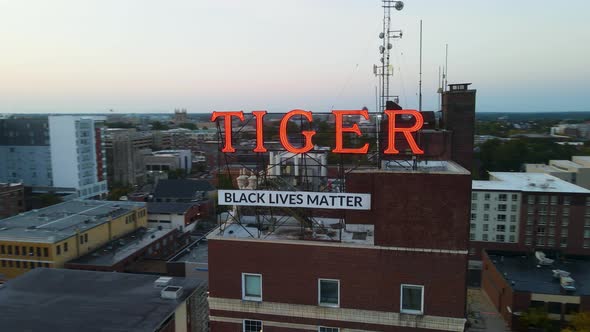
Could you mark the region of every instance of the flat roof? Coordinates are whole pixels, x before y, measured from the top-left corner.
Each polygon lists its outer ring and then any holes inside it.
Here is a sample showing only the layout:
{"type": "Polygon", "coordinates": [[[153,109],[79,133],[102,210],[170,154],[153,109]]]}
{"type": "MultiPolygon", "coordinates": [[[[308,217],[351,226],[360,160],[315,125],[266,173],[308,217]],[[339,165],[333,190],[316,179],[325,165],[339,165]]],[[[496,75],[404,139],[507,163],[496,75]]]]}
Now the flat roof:
{"type": "Polygon", "coordinates": [[[160,230],[156,228],[139,228],[139,229],[116,240],[112,241],[92,252],[67,263],[69,264],[103,266],[112,266],[126,259],[147,246],[176,230],[174,229],[164,229],[160,230]]]}
{"type": "Polygon", "coordinates": [[[590,260],[578,260],[568,259],[564,261],[555,260],[551,266],[539,266],[534,255],[528,257],[523,255],[517,256],[509,254],[493,253],[488,253],[490,259],[498,270],[508,282],[514,290],[534,293],[560,295],[566,294],[561,289],[559,279],[553,278],[552,270],[557,269],[564,270],[571,273],[571,277],[575,280],[576,291],[566,293],[569,295],[590,295],[590,260]]]}
{"type": "Polygon", "coordinates": [[[199,203],[187,203],[165,202],[148,202],[147,204],[148,214],[183,214],[193,206],[199,206],[199,203]]]}
{"type": "Polygon", "coordinates": [[[73,200],[40,209],[27,212],[8,218],[0,220],[0,241],[15,241],[28,242],[55,243],[102,224],[135,210],[146,206],[145,202],[83,200],[73,200]]]}
{"type": "Polygon", "coordinates": [[[548,165],[544,164],[525,164],[525,168],[527,172],[535,171],[552,172],[569,173],[571,172],[548,165]]]}
{"type": "Polygon", "coordinates": [[[422,173],[445,174],[470,174],[470,172],[455,162],[451,161],[427,160],[413,161],[415,160],[383,160],[381,169],[373,167],[369,168],[361,168],[351,171],[355,173],[376,173],[374,172],[383,173],[422,173]]]}
{"type": "Polygon", "coordinates": [[[540,192],[567,193],[590,194],[590,190],[581,187],[560,179],[554,176],[542,173],[508,172],[490,172],[490,181],[473,180],[472,185],[472,190],[484,190],[507,191],[540,192]]]}
{"type": "Polygon", "coordinates": [[[584,166],[581,165],[576,163],[569,160],[551,160],[548,162],[558,168],[560,167],[571,168],[575,168],[575,169],[579,168],[583,168],[584,166]]]}
{"type": "Polygon", "coordinates": [[[303,230],[301,221],[291,216],[258,216],[262,227],[257,226],[256,216],[240,215],[230,213],[221,226],[211,232],[206,238],[219,238],[255,239],[276,240],[301,240],[350,243],[366,245],[374,245],[374,225],[362,225],[358,224],[350,225],[342,225],[339,218],[312,218],[313,226],[314,231],[308,230],[303,230]],[[272,224],[276,225],[273,230],[272,224]]]}
{"type": "Polygon", "coordinates": [[[118,331],[145,332],[157,330],[167,318],[174,314],[177,307],[199,287],[206,285],[203,280],[195,278],[186,279],[174,277],[169,285],[184,287],[179,299],[161,299],[161,288],[155,288],[154,283],[159,276],[123,273],[37,268],[7,282],[0,290],[0,324],[2,330],[11,331],[113,332],[118,331]]]}

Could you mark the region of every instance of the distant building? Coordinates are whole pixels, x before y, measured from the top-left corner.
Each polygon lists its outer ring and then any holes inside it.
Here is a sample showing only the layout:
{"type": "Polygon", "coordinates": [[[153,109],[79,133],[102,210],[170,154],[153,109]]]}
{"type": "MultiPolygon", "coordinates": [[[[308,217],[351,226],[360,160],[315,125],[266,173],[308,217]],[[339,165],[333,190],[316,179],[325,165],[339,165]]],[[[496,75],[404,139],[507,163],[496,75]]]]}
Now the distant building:
{"type": "Polygon", "coordinates": [[[51,192],[71,194],[80,198],[100,197],[106,195],[107,189],[106,156],[104,146],[104,135],[101,123],[102,118],[61,115],[29,118],[0,119],[0,156],[0,182],[22,182],[26,186],[34,187],[39,192],[51,192]]]}
{"type": "Polygon", "coordinates": [[[0,183],[0,219],[10,217],[18,214],[25,211],[25,206],[24,187],[22,183],[0,183]]]}
{"type": "Polygon", "coordinates": [[[144,159],[147,173],[153,173],[166,172],[179,169],[183,170],[187,174],[191,173],[192,165],[192,155],[190,150],[163,150],[151,152],[151,154],[144,157],[144,159]]]}
{"type": "Polygon", "coordinates": [[[6,219],[0,220],[0,274],[0,278],[13,278],[34,268],[41,267],[49,267],[62,268],[66,262],[84,255],[113,240],[119,238],[140,228],[147,226],[147,212],[145,203],[80,200],[73,200],[45,208],[31,211],[6,219]]]}
{"type": "Polygon", "coordinates": [[[524,255],[511,252],[485,252],[483,256],[482,288],[488,297],[510,327],[512,331],[529,331],[528,327],[519,322],[519,318],[530,308],[539,308],[546,311],[550,319],[567,322],[571,320],[574,313],[590,311],[590,261],[578,259],[555,260],[551,263],[542,263],[533,255],[524,255]],[[572,284],[567,278],[573,279],[572,284]]]}
{"type": "Polygon", "coordinates": [[[544,173],[549,174],[571,183],[578,185],[587,189],[590,189],[590,156],[573,156],[572,161],[566,160],[550,160],[549,165],[541,164],[525,164],[525,171],[529,173],[544,173]]]}
{"type": "Polygon", "coordinates": [[[590,190],[572,184],[547,174],[534,173],[490,172],[490,181],[473,181],[471,206],[470,253],[472,259],[478,259],[483,249],[494,250],[508,250],[516,252],[531,253],[537,250],[566,255],[590,255],[590,190]]]}
{"type": "Polygon", "coordinates": [[[188,122],[187,113],[186,109],[175,109],[174,112],[174,116],[173,120],[175,124],[179,124],[186,123],[188,122]]]}
{"type": "Polygon", "coordinates": [[[205,180],[181,179],[177,179],[175,180],[161,180],[157,183],[151,200],[154,202],[177,203],[199,203],[199,208],[200,218],[205,218],[213,214],[215,202],[213,201],[216,195],[217,189],[205,180]]]}
{"type": "Polygon", "coordinates": [[[207,289],[206,282],[195,278],[161,278],[151,275],[39,268],[8,282],[0,289],[0,325],[3,331],[49,331],[72,332],[84,331],[89,332],[117,331],[150,332],[206,332],[208,323],[206,295],[207,289]]]}
{"type": "Polygon", "coordinates": [[[107,171],[109,182],[124,185],[141,185],[145,183],[146,179],[146,171],[144,158],[151,153],[150,149],[153,143],[153,137],[151,133],[147,132],[138,132],[133,129],[108,129],[106,132],[105,141],[107,160],[107,171]]]}

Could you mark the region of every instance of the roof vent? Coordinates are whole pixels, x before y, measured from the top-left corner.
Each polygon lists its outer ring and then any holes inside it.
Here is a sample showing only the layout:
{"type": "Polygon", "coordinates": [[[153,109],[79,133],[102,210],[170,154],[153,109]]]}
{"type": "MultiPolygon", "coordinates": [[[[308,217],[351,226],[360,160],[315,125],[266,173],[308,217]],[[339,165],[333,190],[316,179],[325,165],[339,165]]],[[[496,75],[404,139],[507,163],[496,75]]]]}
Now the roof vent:
{"type": "Polygon", "coordinates": [[[154,282],[154,286],[157,288],[163,288],[169,285],[173,278],[171,277],[160,277],[154,282]]]}
{"type": "Polygon", "coordinates": [[[181,297],[183,290],[183,288],[179,286],[168,286],[161,290],[161,298],[166,299],[177,299],[181,297]]]}

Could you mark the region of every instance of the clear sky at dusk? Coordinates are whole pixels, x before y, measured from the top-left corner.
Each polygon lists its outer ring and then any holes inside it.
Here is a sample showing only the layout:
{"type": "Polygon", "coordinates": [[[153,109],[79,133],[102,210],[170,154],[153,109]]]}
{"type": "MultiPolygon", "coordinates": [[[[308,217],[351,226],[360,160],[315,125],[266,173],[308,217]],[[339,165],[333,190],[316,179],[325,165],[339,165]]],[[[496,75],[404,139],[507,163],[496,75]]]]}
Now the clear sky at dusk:
{"type": "MultiPolygon", "coordinates": [[[[110,109],[120,112],[170,112],[175,108],[185,108],[192,112],[265,109],[275,113],[296,108],[325,112],[331,109],[374,108],[376,80],[371,69],[379,60],[378,50],[383,11],[379,0],[246,0],[0,0],[0,113],[38,112],[104,112],[110,109]]],[[[423,19],[424,33],[423,90],[425,111],[437,108],[438,67],[444,63],[444,45],[449,43],[449,83],[471,82],[478,91],[477,111],[589,111],[586,88],[590,87],[590,2],[581,0],[556,1],[406,0],[404,10],[393,14],[393,25],[405,31],[403,39],[395,43],[393,92],[399,94],[405,108],[417,108],[419,20],[423,19]]]]}

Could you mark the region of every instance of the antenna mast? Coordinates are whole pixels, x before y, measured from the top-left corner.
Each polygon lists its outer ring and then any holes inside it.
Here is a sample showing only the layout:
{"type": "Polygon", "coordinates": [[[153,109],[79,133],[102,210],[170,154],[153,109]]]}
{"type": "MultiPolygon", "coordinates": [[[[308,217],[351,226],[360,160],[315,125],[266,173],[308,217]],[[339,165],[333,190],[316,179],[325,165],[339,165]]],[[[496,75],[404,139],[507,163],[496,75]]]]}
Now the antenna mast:
{"type": "Polygon", "coordinates": [[[420,20],[420,57],[419,76],[419,111],[422,112],[422,20],[420,20]]]}
{"type": "Polygon", "coordinates": [[[401,30],[391,30],[391,10],[395,9],[399,11],[403,9],[404,5],[402,1],[386,0],[382,0],[384,9],[383,30],[379,35],[379,38],[382,39],[382,44],[379,48],[381,59],[380,58],[381,65],[374,65],[374,74],[379,77],[380,89],[380,99],[378,112],[382,112],[385,110],[387,101],[392,98],[397,102],[399,101],[399,97],[389,95],[390,77],[394,74],[390,64],[390,51],[393,47],[391,43],[393,39],[401,38],[403,34],[401,30]]]}

